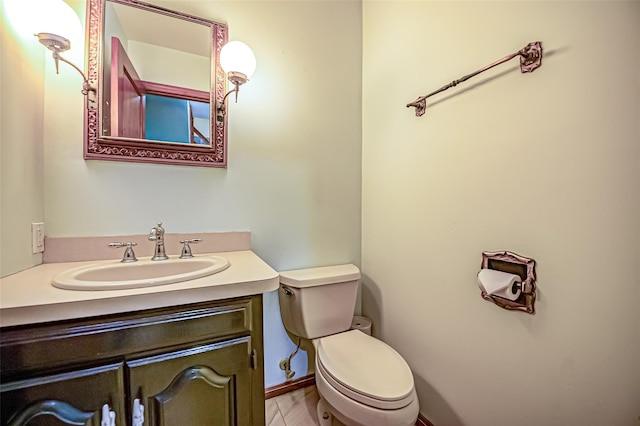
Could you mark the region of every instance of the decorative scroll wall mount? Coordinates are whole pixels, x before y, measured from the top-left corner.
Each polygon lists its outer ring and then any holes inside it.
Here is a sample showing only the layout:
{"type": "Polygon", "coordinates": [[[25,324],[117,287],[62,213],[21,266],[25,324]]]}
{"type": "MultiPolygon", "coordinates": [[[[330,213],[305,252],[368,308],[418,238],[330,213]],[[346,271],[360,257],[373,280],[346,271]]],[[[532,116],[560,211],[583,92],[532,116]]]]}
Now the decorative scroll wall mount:
{"type": "Polygon", "coordinates": [[[527,73],[532,72],[536,69],[541,66],[543,53],[542,44],[539,40],[528,44],[520,50],[505,57],[459,79],[453,81],[437,90],[432,92],[427,95],[419,97],[414,101],[406,105],[408,107],[414,107],[416,116],[420,116],[424,115],[426,108],[426,99],[457,85],[479,74],[516,57],[520,55],[520,67],[521,73],[527,73]]]}

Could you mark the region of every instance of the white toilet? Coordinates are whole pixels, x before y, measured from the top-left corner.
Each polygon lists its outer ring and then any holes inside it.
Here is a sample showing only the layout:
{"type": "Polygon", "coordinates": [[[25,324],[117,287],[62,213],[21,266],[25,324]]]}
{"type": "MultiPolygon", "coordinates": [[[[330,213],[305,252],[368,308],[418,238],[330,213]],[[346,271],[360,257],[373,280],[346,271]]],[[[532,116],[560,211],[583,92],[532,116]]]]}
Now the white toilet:
{"type": "Polygon", "coordinates": [[[357,294],[360,272],[354,264],[286,271],[280,273],[279,297],[281,314],[285,328],[295,336],[312,340],[316,350],[315,363],[316,370],[315,375],[320,401],[318,405],[318,420],[321,425],[330,425],[332,415],[348,426],[404,426],[414,425],[418,416],[419,407],[412,374],[410,368],[401,356],[387,344],[358,330],[350,330],[357,294]]]}

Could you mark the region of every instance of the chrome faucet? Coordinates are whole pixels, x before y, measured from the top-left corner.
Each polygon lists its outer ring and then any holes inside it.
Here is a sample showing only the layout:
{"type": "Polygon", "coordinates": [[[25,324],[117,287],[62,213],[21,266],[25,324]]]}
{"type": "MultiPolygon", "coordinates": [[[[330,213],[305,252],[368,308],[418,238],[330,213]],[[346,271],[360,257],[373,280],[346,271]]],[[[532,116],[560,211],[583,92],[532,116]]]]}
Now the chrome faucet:
{"type": "Polygon", "coordinates": [[[152,228],[149,235],[148,240],[156,242],[155,247],[154,254],[151,260],[156,261],[169,259],[165,252],[164,239],[164,235],[165,231],[163,227],[162,228],[162,223],[158,223],[157,227],[152,228]]]}

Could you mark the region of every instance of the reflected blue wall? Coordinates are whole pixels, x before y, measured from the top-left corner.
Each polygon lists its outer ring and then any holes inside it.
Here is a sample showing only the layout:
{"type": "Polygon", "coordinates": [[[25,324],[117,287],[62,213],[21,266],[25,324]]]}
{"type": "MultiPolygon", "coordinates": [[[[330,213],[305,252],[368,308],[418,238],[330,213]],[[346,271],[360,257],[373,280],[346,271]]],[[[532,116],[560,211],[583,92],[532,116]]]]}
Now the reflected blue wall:
{"type": "Polygon", "coordinates": [[[177,142],[190,143],[189,130],[188,109],[186,100],[153,95],[148,94],[146,97],[145,113],[146,139],[177,142]]]}

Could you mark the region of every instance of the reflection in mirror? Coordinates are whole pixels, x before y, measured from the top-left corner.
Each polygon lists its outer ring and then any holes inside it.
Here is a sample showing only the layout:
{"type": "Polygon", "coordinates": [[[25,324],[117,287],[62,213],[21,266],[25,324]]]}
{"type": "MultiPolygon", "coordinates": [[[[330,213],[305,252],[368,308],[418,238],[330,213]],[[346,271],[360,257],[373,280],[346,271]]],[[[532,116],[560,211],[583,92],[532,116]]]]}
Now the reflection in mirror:
{"type": "Polygon", "coordinates": [[[209,145],[209,136],[210,110],[208,102],[201,102],[185,99],[156,95],[147,93],[145,101],[144,129],[147,131],[144,137],[151,140],[209,145]]]}
{"type": "Polygon", "coordinates": [[[218,121],[212,113],[216,105],[224,97],[226,86],[224,74],[219,64],[219,53],[227,38],[227,25],[133,0],[89,0],[87,14],[89,40],[88,71],[89,79],[98,84],[98,108],[87,108],[87,130],[85,140],[85,159],[164,163],[216,167],[226,167],[226,120],[218,121]]]}

